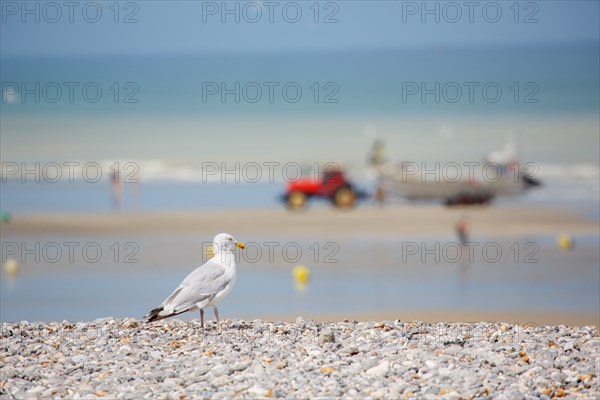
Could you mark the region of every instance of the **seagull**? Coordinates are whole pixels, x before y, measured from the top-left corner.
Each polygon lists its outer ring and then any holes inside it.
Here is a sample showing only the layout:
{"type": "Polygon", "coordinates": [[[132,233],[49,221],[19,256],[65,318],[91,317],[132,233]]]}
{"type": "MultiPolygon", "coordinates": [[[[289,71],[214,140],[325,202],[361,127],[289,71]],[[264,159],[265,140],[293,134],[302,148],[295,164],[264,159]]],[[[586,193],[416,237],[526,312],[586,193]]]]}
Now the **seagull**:
{"type": "Polygon", "coordinates": [[[217,305],[231,290],[236,279],[235,247],[245,248],[244,244],[235,240],[231,234],[221,233],[214,237],[213,241],[214,257],[190,273],[164,302],[144,316],[145,322],[153,322],[180,314],[189,311],[200,310],[201,327],[204,327],[204,308],[213,307],[219,331],[221,328],[217,305]]]}

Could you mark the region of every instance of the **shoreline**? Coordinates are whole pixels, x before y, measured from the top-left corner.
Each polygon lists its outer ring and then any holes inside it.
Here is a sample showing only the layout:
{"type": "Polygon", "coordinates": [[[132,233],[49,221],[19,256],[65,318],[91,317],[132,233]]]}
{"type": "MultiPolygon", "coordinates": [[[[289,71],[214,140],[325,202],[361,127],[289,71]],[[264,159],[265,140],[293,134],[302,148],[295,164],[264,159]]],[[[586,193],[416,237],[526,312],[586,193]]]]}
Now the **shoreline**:
{"type": "Polygon", "coordinates": [[[390,235],[411,236],[434,235],[455,235],[454,226],[459,218],[465,217],[469,220],[470,230],[478,235],[499,236],[519,236],[537,234],[600,234],[600,224],[566,208],[530,206],[498,207],[490,206],[446,208],[441,206],[410,205],[378,208],[372,207],[362,207],[349,211],[342,211],[329,208],[319,208],[296,212],[290,212],[284,209],[273,209],[170,212],[135,213],[75,214],[38,214],[14,215],[11,221],[1,225],[3,234],[39,235],[65,233],[92,234],[120,234],[127,233],[160,234],[168,233],[213,235],[219,232],[230,232],[236,235],[282,235],[298,237],[362,236],[385,237],[390,235]]]}

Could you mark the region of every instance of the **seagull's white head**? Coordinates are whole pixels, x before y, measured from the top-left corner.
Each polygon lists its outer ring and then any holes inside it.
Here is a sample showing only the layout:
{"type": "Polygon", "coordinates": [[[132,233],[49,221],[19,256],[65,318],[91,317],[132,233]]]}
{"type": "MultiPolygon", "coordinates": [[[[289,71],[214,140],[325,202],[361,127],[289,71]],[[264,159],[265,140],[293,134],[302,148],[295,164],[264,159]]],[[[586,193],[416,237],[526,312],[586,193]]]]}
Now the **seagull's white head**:
{"type": "Polygon", "coordinates": [[[245,246],[243,243],[239,242],[231,235],[227,233],[220,233],[214,237],[213,242],[213,248],[215,253],[220,251],[224,252],[228,252],[230,253],[234,251],[236,246],[244,250],[245,246]]]}

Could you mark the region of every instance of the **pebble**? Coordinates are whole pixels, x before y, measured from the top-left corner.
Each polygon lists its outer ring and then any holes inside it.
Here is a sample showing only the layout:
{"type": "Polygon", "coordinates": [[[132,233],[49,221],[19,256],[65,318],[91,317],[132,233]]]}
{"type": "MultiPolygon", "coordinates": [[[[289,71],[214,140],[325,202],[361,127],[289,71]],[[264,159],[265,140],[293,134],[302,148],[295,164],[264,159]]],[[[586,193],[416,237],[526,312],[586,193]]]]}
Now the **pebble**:
{"type": "Polygon", "coordinates": [[[322,332],[319,336],[319,340],[318,340],[320,345],[323,345],[327,343],[335,343],[335,341],[336,341],[334,332],[330,330],[329,330],[322,332]]]}
{"type": "Polygon", "coordinates": [[[495,323],[435,323],[390,321],[321,323],[299,317],[293,323],[270,321],[223,321],[223,330],[219,334],[211,328],[203,330],[196,321],[165,320],[151,325],[132,318],[120,319],[109,317],[90,322],[0,323],[0,398],[127,399],[171,399],[340,398],[356,399],[437,398],[445,399],[488,398],[548,399],[561,397],[577,399],[595,398],[600,389],[597,366],[600,342],[596,327],[538,326],[534,328],[495,323]]]}
{"type": "Polygon", "coordinates": [[[389,361],[385,360],[378,365],[367,370],[366,374],[374,377],[381,378],[385,377],[388,374],[390,367],[389,361]]]}

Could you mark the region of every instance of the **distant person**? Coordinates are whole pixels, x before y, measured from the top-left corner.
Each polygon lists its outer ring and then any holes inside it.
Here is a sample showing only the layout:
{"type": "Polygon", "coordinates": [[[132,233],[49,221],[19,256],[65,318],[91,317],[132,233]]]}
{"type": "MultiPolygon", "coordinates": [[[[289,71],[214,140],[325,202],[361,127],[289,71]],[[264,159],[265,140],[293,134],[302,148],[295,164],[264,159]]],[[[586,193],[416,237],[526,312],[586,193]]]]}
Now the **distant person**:
{"type": "Polygon", "coordinates": [[[382,140],[377,140],[373,143],[368,159],[368,165],[375,170],[378,178],[373,196],[374,203],[382,207],[385,203],[385,191],[383,187],[381,178],[383,173],[383,169],[386,161],[385,152],[385,145],[382,140]]]}
{"type": "Polygon", "coordinates": [[[465,217],[461,217],[458,221],[455,227],[459,242],[461,246],[463,251],[460,252],[459,276],[461,284],[465,283],[467,279],[468,265],[472,262],[468,253],[464,248],[469,240],[468,235],[468,225],[467,221],[465,217]]]}
{"type": "Polygon", "coordinates": [[[466,219],[467,218],[460,218],[455,227],[456,232],[460,243],[464,247],[468,241],[468,225],[466,219]]]}
{"type": "Polygon", "coordinates": [[[376,140],[373,144],[368,160],[368,164],[372,167],[379,171],[381,167],[385,164],[386,160],[385,153],[385,144],[380,140],[376,140]]]}
{"type": "Polygon", "coordinates": [[[326,184],[330,183],[334,184],[338,184],[342,182],[344,178],[343,177],[342,173],[335,168],[331,167],[327,167],[329,168],[326,168],[323,174],[323,183],[326,184]]]}
{"type": "Polygon", "coordinates": [[[379,179],[376,185],[374,194],[374,198],[375,204],[380,205],[378,206],[383,207],[385,203],[385,191],[382,184],[381,179],[379,179]]]}
{"type": "Polygon", "coordinates": [[[133,200],[134,208],[135,210],[139,210],[140,206],[140,199],[141,195],[140,184],[141,174],[139,170],[136,170],[132,175],[131,179],[133,196],[133,200]]]}
{"type": "Polygon", "coordinates": [[[122,183],[119,170],[111,171],[111,180],[110,185],[111,183],[112,204],[113,210],[116,211],[120,209],[122,200],[123,192],[123,183],[122,183]]]}

